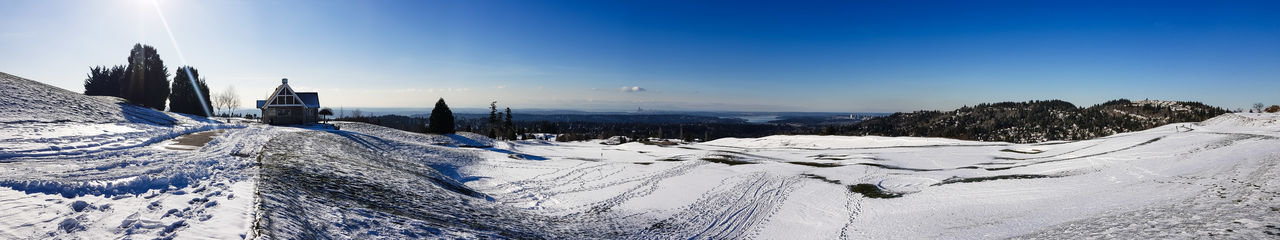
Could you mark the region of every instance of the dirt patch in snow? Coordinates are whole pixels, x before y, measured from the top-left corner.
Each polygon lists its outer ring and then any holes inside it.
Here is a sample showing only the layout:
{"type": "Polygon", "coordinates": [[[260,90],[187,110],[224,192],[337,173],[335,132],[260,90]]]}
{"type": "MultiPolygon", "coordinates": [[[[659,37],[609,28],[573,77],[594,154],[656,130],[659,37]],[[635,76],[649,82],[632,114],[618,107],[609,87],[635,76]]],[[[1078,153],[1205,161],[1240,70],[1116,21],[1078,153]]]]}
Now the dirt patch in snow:
{"type": "Polygon", "coordinates": [[[165,146],[166,149],[175,150],[193,150],[201,148],[218,136],[225,132],[225,130],[213,130],[209,131],[199,132],[180,136],[174,139],[172,144],[165,146]]]}

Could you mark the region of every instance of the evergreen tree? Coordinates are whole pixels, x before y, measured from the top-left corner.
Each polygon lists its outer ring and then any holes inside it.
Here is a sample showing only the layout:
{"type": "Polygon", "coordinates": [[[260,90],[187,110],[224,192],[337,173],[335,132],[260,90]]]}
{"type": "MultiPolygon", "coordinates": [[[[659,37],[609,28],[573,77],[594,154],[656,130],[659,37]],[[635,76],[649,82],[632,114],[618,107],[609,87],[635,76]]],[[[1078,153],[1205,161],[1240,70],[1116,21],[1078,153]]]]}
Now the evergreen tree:
{"type": "Polygon", "coordinates": [[[513,125],[512,118],[512,113],[509,107],[505,109],[505,117],[503,127],[505,135],[508,140],[516,140],[516,133],[513,125]]]}
{"type": "Polygon", "coordinates": [[[163,63],[155,48],[147,45],[135,44],[128,57],[127,76],[121,84],[120,92],[122,97],[135,104],[159,110],[163,110],[170,93],[167,67],[163,63]]]}
{"type": "Polygon", "coordinates": [[[490,106],[490,110],[491,110],[487,125],[488,131],[487,136],[491,138],[497,138],[497,133],[496,129],[498,126],[499,121],[499,117],[496,108],[496,101],[492,101],[490,106]]]}
{"type": "Polygon", "coordinates": [[[200,78],[198,70],[190,66],[178,67],[177,72],[172,83],[172,92],[169,103],[169,112],[182,113],[208,117],[207,107],[211,105],[209,89],[204,80],[200,78]],[[196,79],[196,86],[193,87],[191,79],[196,79]],[[199,89],[198,93],[195,88],[199,89]]]}
{"type": "Polygon", "coordinates": [[[440,98],[435,105],[429,118],[428,128],[427,131],[431,133],[442,134],[452,134],[456,133],[455,128],[455,122],[453,114],[443,99],[444,98],[440,98]]]}
{"type": "Polygon", "coordinates": [[[92,67],[84,83],[85,90],[83,94],[93,96],[120,96],[121,83],[127,75],[126,67],[121,65],[108,68],[104,66],[92,67]]]}

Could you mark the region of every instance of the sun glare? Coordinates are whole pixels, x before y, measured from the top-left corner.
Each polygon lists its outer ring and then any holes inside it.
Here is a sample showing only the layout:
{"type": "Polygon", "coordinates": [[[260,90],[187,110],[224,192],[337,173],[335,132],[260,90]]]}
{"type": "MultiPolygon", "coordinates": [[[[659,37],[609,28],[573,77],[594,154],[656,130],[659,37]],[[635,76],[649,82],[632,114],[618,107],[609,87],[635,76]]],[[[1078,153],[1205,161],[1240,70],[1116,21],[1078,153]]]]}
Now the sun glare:
{"type": "MultiPolygon", "coordinates": [[[[157,15],[161,21],[163,27],[169,38],[180,61],[185,66],[190,66],[187,61],[172,31],[158,1],[154,0],[150,0],[151,4],[153,5],[157,15]]],[[[196,78],[190,71],[190,68],[183,68],[186,72],[192,87],[193,87],[199,102],[202,106],[206,116],[212,115],[209,107],[206,103],[206,101],[201,91],[198,86],[196,78]]]]}

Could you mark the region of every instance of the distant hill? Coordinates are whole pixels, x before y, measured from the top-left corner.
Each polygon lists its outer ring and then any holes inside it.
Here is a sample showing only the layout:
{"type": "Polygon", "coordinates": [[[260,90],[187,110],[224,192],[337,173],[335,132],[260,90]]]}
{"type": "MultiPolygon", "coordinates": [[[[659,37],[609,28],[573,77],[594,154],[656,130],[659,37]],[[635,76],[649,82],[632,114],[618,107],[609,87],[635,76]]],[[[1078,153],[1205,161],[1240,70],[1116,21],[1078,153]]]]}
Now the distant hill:
{"type": "Polygon", "coordinates": [[[1229,112],[1224,109],[1195,102],[1163,101],[1153,100],[1131,101],[1124,98],[1085,108],[1060,100],[1017,102],[1004,102],[966,107],[951,111],[919,111],[908,113],[896,113],[888,116],[873,118],[856,124],[828,129],[827,134],[938,137],[971,140],[1027,143],[1057,140],[1079,140],[1096,138],[1119,133],[1143,130],[1171,123],[1184,122],[1198,122],[1229,112]]]}

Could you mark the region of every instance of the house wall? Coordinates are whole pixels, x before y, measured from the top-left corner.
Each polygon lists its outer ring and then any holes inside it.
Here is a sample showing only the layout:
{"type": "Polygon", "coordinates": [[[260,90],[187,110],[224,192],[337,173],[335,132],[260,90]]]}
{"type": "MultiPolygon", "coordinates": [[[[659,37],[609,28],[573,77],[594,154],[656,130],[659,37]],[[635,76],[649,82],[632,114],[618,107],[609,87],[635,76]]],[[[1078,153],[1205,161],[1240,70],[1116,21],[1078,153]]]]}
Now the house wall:
{"type": "Polygon", "coordinates": [[[318,120],[318,110],[314,108],[294,107],[268,107],[262,110],[262,122],[275,125],[287,125],[296,124],[313,123],[318,120]]]}

